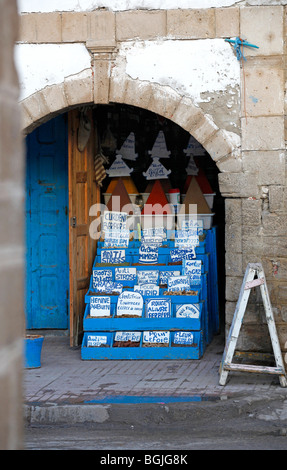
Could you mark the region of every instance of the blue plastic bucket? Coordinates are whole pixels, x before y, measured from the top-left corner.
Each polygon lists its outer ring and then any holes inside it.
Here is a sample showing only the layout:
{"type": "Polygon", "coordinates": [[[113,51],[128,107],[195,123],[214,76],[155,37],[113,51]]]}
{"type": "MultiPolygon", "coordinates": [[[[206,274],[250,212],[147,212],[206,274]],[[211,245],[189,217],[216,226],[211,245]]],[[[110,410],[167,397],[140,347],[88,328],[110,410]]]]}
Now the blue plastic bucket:
{"type": "Polygon", "coordinates": [[[26,335],[25,339],[24,340],[24,367],[27,368],[37,368],[41,367],[41,354],[44,337],[40,335],[26,335]]]}

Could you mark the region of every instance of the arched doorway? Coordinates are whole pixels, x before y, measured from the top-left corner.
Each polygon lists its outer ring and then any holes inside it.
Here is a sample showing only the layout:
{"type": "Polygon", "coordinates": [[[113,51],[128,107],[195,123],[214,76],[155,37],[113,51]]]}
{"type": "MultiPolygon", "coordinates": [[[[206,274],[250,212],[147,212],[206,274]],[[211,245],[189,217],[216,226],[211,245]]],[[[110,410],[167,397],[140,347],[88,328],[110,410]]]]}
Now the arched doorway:
{"type": "MultiPolygon", "coordinates": [[[[92,220],[89,216],[89,207],[99,201],[104,202],[104,194],[108,187],[109,177],[105,178],[100,197],[99,188],[94,181],[95,131],[104,145],[102,149],[111,164],[115,155],[115,148],[109,146],[104,138],[108,129],[112,132],[118,149],[132,130],[136,137],[136,146],[139,156],[133,169],[134,179],[140,193],[145,191],[146,181],[142,174],[146,170],[149,158],[148,154],[159,130],[164,130],[167,146],[172,153],[168,163],[171,173],[170,182],[173,187],[179,187],[183,195],[185,189],[187,160],[183,151],[188,143],[190,133],[172,121],[153,112],[125,104],[110,104],[88,106],[91,118],[92,128],[89,142],[83,154],[77,148],[77,131],[79,123],[80,108],[59,116],[38,127],[27,137],[27,141],[38,141],[38,149],[34,148],[28,152],[27,167],[27,174],[34,175],[34,184],[43,190],[48,206],[42,205],[37,209],[38,221],[33,227],[33,236],[27,236],[27,317],[32,316],[27,322],[27,328],[70,329],[71,345],[79,344],[82,330],[82,320],[84,312],[84,297],[88,287],[95,251],[95,244],[88,238],[88,227],[92,220]],[[59,198],[53,192],[57,187],[48,177],[52,169],[63,175],[59,198]],[[41,222],[47,222],[50,215],[52,227],[61,227],[60,236],[61,244],[57,242],[55,233],[47,237],[46,228],[41,222]],[[58,271],[59,277],[43,271],[44,266],[58,271]],[[48,157],[47,149],[52,150],[55,145],[59,149],[54,151],[55,159],[48,157]],[[57,322],[55,314],[57,310],[62,314],[62,320],[57,322]],[[34,295],[33,276],[37,278],[36,285],[37,294],[34,295]],[[60,212],[58,204],[62,204],[65,209],[60,212]],[[42,216],[46,206],[48,216],[42,216]],[[46,265],[41,262],[41,255],[46,261],[46,265]],[[55,136],[59,141],[55,144],[55,136]],[[60,203],[62,197],[65,204],[60,203]],[[48,243],[52,238],[54,243],[48,243]],[[56,252],[58,257],[55,262],[56,252]]],[[[215,193],[214,206],[215,217],[214,222],[218,227],[220,298],[224,303],[224,202],[218,187],[218,169],[214,161],[198,142],[199,154],[197,160],[206,173],[215,193]]],[[[32,216],[32,210],[43,197],[29,187],[27,179],[28,210],[27,215],[32,216]]],[[[27,232],[31,232],[32,225],[27,224],[27,232]]],[[[223,307],[221,319],[223,321],[223,307]]]]}

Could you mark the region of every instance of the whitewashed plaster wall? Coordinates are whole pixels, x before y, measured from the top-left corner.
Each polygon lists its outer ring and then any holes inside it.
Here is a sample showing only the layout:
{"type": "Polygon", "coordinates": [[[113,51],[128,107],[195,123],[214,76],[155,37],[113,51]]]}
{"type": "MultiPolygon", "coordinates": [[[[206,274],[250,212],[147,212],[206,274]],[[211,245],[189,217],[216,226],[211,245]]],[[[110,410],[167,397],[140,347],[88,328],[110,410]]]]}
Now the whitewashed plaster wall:
{"type": "MultiPolygon", "coordinates": [[[[195,105],[202,106],[208,115],[209,109],[209,102],[216,97],[224,101],[224,112],[220,115],[224,116],[225,122],[218,122],[219,127],[223,127],[230,131],[239,133],[238,110],[235,104],[239,102],[240,68],[231,46],[222,39],[203,39],[185,41],[169,40],[125,42],[120,44],[113,73],[122,77],[124,73],[133,79],[156,83],[160,85],[167,86],[181,95],[191,98],[195,105]]],[[[20,82],[20,101],[50,85],[61,84],[66,78],[80,73],[84,76],[92,73],[90,55],[84,44],[17,44],[15,48],[15,60],[20,82]]]]}
{"type": "Polygon", "coordinates": [[[91,60],[90,55],[84,44],[19,44],[15,46],[15,62],[18,73],[20,86],[20,101],[37,92],[47,86],[62,83],[65,78],[81,72],[90,73],[91,60]]]}

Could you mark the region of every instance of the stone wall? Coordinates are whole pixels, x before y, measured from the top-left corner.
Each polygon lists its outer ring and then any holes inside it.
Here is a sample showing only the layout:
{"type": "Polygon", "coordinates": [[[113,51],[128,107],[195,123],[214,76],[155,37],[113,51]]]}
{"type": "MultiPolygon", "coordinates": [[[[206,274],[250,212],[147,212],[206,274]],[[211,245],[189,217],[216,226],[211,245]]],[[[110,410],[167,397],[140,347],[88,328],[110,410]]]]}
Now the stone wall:
{"type": "Polygon", "coordinates": [[[0,319],[1,325],[0,334],[0,450],[16,450],[22,448],[22,355],[24,318],[23,299],[23,226],[23,158],[20,133],[21,127],[18,99],[19,93],[19,86],[14,64],[13,49],[18,27],[18,20],[15,0],[0,0],[1,13],[0,18],[0,212],[1,220],[0,243],[0,319]]]}
{"type": "MultiPolygon", "coordinates": [[[[84,103],[122,102],[154,111],[172,120],[187,130],[205,147],[220,169],[219,180],[221,193],[226,199],[226,327],[229,328],[237,301],[244,273],[248,262],[263,262],[278,329],[282,351],[287,352],[286,324],[287,314],[287,273],[285,117],[286,7],[283,2],[249,1],[224,8],[111,11],[102,9],[84,12],[27,13],[20,16],[20,42],[24,44],[85,44],[91,55],[91,67],[63,80],[60,84],[44,87],[22,101],[23,129],[27,132],[59,112],[84,103]],[[162,44],[177,41],[183,44],[210,41],[209,45],[224,44],[224,39],[237,36],[243,37],[260,48],[243,49],[247,61],[241,61],[238,82],[215,91],[207,87],[196,101],[165,75],[155,80],[145,79],[143,73],[133,77],[127,71],[127,51],[139,43],[143,47],[152,42],[162,44]]],[[[270,350],[270,342],[260,298],[253,292],[238,346],[247,350],[270,350]]],[[[217,79],[224,80],[224,71],[217,79]]]]}
{"type": "MultiPolygon", "coordinates": [[[[247,60],[242,69],[241,92],[241,157],[236,170],[231,173],[221,173],[219,177],[222,194],[226,197],[226,327],[230,326],[241,286],[242,276],[249,262],[262,262],[265,271],[271,302],[273,306],[281,347],[284,352],[287,350],[286,323],[287,298],[285,293],[287,285],[286,268],[287,255],[286,246],[287,239],[286,226],[286,205],[284,197],[284,189],[286,185],[285,118],[285,53],[286,43],[285,38],[286,16],[284,7],[266,6],[240,9],[240,33],[242,37],[253,38],[259,49],[244,50],[247,60]]],[[[253,291],[237,347],[246,350],[270,351],[270,341],[260,294],[253,291]]]]}

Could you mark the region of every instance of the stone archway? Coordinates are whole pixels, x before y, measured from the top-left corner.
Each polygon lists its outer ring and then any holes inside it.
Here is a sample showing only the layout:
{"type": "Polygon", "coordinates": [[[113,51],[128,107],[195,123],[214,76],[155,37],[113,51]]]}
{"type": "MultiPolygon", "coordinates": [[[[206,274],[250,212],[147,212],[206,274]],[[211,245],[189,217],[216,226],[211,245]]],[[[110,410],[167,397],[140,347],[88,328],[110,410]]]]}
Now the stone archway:
{"type": "Polygon", "coordinates": [[[217,127],[210,115],[206,115],[190,98],[182,96],[170,88],[159,84],[134,80],[127,76],[121,77],[106,74],[106,84],[102,76],[99,84],[94,83],[92,71],[86,70],[78,74],[69,77],[59,84],[48,86],[30,96],[21,102],[23,119],[22,130],[24,134],[28,134],[39,125],[57,115],[75,107],[79,106],[103,103],[119,103],[131,105],[151,111],[164,117],[174,122],[192,135],[206,150],[222,172],[239,171],[233,168],[240,157],[240,140],[237,135],[217,127]],[[105,86],[108,90],[107,98],[103,100],[96,100],[94,89],[105,86]]]}
{"type": "MultiPolygon", "coordinates": [[[[23,123],[22,129],[24,134],[28,134],[38,126],[59,114],[78,107],[99,104],[119,103],[129,105],[150,111],[172,121],[192,135],[206,150],[222,173],[219,173],[219,185],[222,196],[233,197],[233,178],[245,178],[245,174],[241,173],[239,136],[217,127],[210,115],[205,114],[189,97],[183,96],[168,87],[154,83],[131,79],[128,75],[120,76],[103,66],[102,72],[102,76],[92,73],[92,69],[88,69],[78,74],[69,77],[61,83],[45,87],[22,101],[23,123]],[[99,91],[104,90],[103,96],[99,96],[99,91]],[[221,186],[221,175],[224,179],[221,186]]],[[[226,230],[227,236],[225,249],[227,258],[226,275],[232,276],[234,270],[232,264],[233,256],[231,256],[234,224],[229,225],[227,217],[226,224],[226,230]],[[229,238],[231,241],[229,249],[229,238]]],[[[229,206],[234,206],[239,200],[226,199],[227,212],[230,213],[229,206]]]]}

